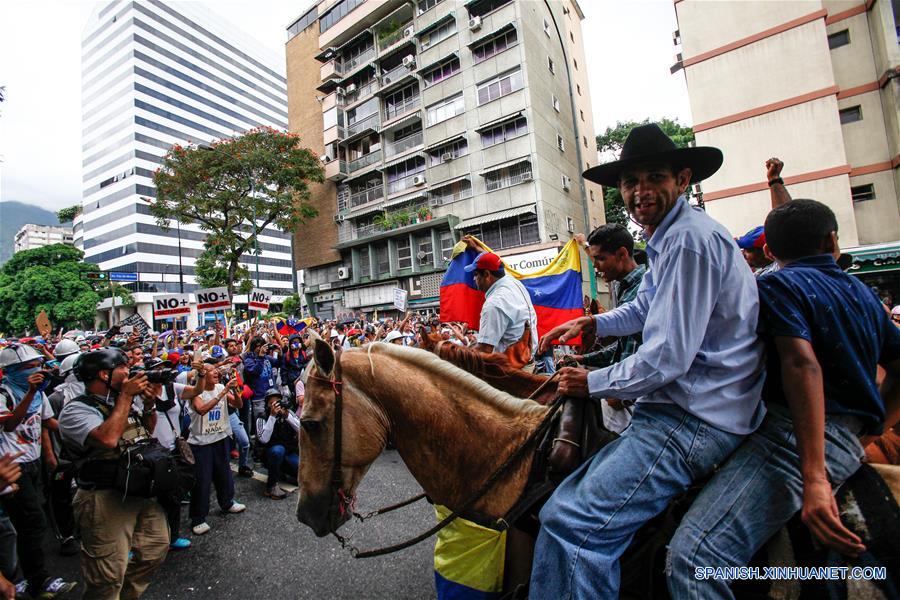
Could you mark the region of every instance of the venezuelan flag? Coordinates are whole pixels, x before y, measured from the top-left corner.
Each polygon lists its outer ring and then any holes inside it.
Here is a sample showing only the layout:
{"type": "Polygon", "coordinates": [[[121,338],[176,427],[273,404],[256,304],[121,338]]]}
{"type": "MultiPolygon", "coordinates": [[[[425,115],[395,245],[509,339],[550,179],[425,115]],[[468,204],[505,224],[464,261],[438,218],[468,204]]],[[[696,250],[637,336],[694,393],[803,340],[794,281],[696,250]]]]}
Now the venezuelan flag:
{"type": "MultiPolygon", "coordinates": [[[[583,315],[581,264],[578,246],[574,240],[570,240],[551,263],[540,271],[524,275],[506,266],[506,273],[519,279],[529,292],[538,320],[538,336],[542,336],[556,326],[583,315]]],[[[464,268],[474,261],[479,252],[470,248],[462,240],[454,247],[449,267],[443,278],[440,291],[441,321],[465,321],[472,329],[478,329],[481,309],[484,302],[484,295],[475,285],[474,274],[465,272],[464,268]]],[[[492,251],[479,240],[473,238],[481,250],[492,251]]],[[[581,343],[577,338],[569,343],[581,343]]]]}
{"type": "MultiPolygon", "coordinates": [[[[435,586],[439,600],[496,600],[502,596],[505,561],[506,533],[485,527],[462,518],[458,518],[438,533],[434,553],[435,586]]],[[[445,506],[435,505],[436,518],[440,521],[451,513],[445,506]]]]}

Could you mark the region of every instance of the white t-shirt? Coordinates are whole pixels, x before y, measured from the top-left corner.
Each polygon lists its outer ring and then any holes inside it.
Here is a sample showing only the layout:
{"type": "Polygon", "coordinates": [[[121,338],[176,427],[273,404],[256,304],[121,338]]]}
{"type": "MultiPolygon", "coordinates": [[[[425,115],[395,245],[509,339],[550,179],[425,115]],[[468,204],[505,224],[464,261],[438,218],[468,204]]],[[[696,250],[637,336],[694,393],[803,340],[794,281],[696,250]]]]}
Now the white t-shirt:
{"type": "Polygon", "coordinates": [[[511,275],[508,274],[496,281],[486,293],[480,319],[480,326],[476,341],[494,346],[494,352],[502,353],[511,345],[519,341],[524,334],[526,321],[530,322],[532,354],[536,356],[538,344],[537,317],[529,293],[521,283],[511,275]]]}
{"type": "MultiPolygon", "coordinates": [[[[209,445],[232,435],[227,406],[227,393],[220,400],[206,415],[201,415],[194,409],[194,399],[189,404],[189,412],[191,421],[188,442],[197,445],[209,445]]],[[[203,404],[207,404],[225,390],[223,384],[217,384],[213,390],[202,392],[199,397],[203,404]]]]}
{"type": "MultiPolygon", "coordinates": [[[[31,462],[39,459],[41,455],[41,434],[42,422],[53,418],[53,410],[46,396],[41,392],[35,392],[40,394],[43,398],[41,409],[25,418],[13,431],[4,431],[0,428],[0,454],[5,454],[24,451],[23,455],[13,461],[19,463],[31,462]]],[[[7,398],[4,394],[0,394],[0,417],[4,417],[12,413],[7,404],[7,398]]],[[[11,390],[5,390],[5,394],[11,394],[11,390]]]]}
{"type": "MultiPolygon", "coordinates": [[[[176,397],[174,406],[163,414],[162,411],[158,411],[156,424],[153,435],[163,446],[169,449],[174,449],[175,445],[175,438],[180,434],[180,418],[182,407],[180,402],[180,398],[184,390],[187,386],[175,383],[174,382],[173,386],[176,397]]],[[[164,402],[169,400],[167,391],[165,386],[163,386],[161,397],[164,402]]]]}

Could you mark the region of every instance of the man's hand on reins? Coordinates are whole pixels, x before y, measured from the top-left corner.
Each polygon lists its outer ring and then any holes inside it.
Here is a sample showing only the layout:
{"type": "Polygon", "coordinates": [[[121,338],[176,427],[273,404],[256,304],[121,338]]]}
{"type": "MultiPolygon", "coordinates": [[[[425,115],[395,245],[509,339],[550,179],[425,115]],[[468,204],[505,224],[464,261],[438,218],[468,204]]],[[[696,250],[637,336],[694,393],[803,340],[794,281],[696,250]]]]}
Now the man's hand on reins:
{"type": "Polygon", "coordinates": [[[578,398],[589,398],[588,383],[588,370],[570,367],[565,367],[559,370],[558,383],[558,391],[560,395],[578,398]]]}

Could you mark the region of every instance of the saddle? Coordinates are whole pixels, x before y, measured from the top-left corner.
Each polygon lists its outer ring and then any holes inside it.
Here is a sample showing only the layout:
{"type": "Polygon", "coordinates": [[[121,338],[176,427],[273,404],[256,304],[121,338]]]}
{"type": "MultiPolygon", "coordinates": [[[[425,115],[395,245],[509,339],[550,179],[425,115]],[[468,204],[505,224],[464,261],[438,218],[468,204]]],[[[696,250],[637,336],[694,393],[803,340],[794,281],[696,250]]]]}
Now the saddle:
{"type": "Polygon", "coordinates": [[[550,431],[552,436],[547,459],[548,476],[556,485],[601,448],[618,437],[616,433],[610,431],[603,426],[602,410],[597,400],[565,398],[557,421],[550,431]]]}

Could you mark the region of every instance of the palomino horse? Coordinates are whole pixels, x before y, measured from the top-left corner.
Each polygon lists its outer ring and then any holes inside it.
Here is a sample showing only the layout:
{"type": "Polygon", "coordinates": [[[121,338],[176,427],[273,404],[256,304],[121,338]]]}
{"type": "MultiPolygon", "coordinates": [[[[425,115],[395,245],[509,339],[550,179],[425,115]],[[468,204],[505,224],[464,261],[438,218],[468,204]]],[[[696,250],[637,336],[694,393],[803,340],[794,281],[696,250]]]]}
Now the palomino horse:
{"type": "MultiPolygon", "coordinates": [[[[455,509],[460,507],[513,451],[536,429],[549,409],[537,403],[512,397],[426,351],[387,344],[375,344],[344,352],[338,360],[330,346],[317,339],[314,346],[314,363],[307,372],[306,394],[301,417],[298,519],[321,537],[335,531],[352,516],[350,510],[360,481],[391,437],[411,473],[434,502],[455,509]],[[335,440],[336,392],[340,392],[342,406],[340,436],[335,440]],[[341,454],[339,464],[335,467],[336,446],[341,454]]],[[[888,585],[898,570],[897,502],[892,499],[890,509],[856,510],[846,502],[846,496],[863,496],[852,488],[856,475],[846,485],[845,499],[839,493],[839,507],[851,511],[851,521],[862,525],[854,528],[869,546],[881,534],[880,549],[872,559],[888,566],[888,585]]],[[[533,455],[528,453],[472,507],[478,514],[495,519],[503,517],[525,490],[533,455]]],[[[844,565],[828,555],[815,556],[812,563],[805,562],[795,543],[792,549],[773,554],[769,548],[769,564],[844,565]]],[[[662,578],[662,569],[647,570],[651,562],[657,565],[668,535],[646,541],[657,550],[644,557],[644,580],[662,578]]],[[[808,591],[797,586],[793,589],[766,589],[763,594],[786,598],[821,597],[821,590],[808,591]]],[[[885,491],[873,495],[890,496],[900,484],[880,474],[885,491]]],[[[664,582],[639,596],[654,598],[666,596],[664,582]]],[[[891,597],[890,592],[870,586],[865,597],[891,597]]],[[[519,573],[506,583],[526,580],[527,573],[519,573]]],[[[514,551],[516,545],[511,536],[506,550],[514,551]]],[[[862,597],[860,589],[853,589],[852,597],[862,597]]],[[[623,586],[628,568],[623,564],[623,586]]],[[[875,484],[863,482],[868,491],[875,484]]]]}

